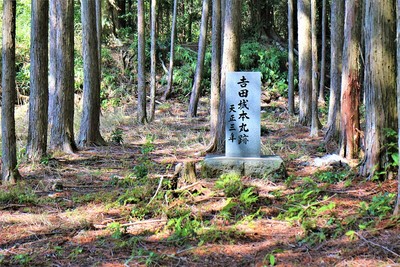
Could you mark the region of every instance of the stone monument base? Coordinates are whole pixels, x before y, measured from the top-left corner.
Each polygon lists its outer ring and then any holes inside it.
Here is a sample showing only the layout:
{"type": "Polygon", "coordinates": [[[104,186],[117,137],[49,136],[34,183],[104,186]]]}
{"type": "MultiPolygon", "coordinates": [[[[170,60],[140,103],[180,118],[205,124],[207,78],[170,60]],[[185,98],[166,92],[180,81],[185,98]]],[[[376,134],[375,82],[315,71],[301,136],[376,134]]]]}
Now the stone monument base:
{"type": "Polygon", "coordinates": [[[218,178],[221,174],[228,173],[236,173],[242,176],[247,176],[256,178],[275,179],[273,180],[286,178],[286,172],[285,168],[284,163],[281,157],[273,155],[269,156],[264,156],[257,158],[233,157],[217,156],[213,156],[207,155],[202,163],[201,169],[202,177],[207,178],[218,178]]]}

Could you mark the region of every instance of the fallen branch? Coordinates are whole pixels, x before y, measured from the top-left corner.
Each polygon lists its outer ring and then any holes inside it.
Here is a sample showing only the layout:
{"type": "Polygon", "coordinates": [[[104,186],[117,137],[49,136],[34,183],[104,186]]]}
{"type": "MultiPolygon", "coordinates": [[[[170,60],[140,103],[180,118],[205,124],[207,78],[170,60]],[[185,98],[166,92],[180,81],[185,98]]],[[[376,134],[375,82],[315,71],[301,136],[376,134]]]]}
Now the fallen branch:
{"type": "Polygon", "coordinates": [[[162,175],[160,178],[159,184],[155,193],[146,206],[150,205],[150,204],[154,199],[157,195],[162,185],[163,177],[162,175]]]}
{"type": "Polygon", "coordinates": [[[386,247],[376,243],[368,240],[360,234],[359,235],[356,231],[355,233],[356,235],[365,242],[374,246],[379,247],[394,255],[395,255],[395,256],[400,258],[400,255],[386,247]]]}
{"type": "MultiPolygon", "coordinates": [[[[120,227],[127,227],[137,225],[143,224],[156,223],[165,223],[168,221],[165,219],[158,219],[156,220],[151,220],[141,221],[126,223],[120,225],[120,227]]],[[[103,229],[107,227],[107,225],[92,225],[97,229],[103,229]]]]}
{"type": "Polygon", "coordinates": [[[187,185],[187,186],[174,190],[172,190],[172,192],[176,192],[175,193],[184,191],[189,189],[199,184],[201,182],[196,182],[190,185],[187,185]]]}

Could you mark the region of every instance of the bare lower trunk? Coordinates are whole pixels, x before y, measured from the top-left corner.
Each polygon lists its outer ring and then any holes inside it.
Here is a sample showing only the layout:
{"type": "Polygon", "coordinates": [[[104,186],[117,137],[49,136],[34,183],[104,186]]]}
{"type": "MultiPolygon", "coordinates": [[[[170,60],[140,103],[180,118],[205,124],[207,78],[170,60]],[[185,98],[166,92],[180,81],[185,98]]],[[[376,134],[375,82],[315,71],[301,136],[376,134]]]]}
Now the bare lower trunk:
{"type": "Polygon", "coordinates": [[[344,1],[340,0],[333,0],[331,6],[331,34],[330,38],[331,42],[330,58],[331,56],[330,73],[330,86],[329,107],[327,129],[324,139],[324,142],[328,144],[333,141],[338,144],[340,125],[340,118],[339,114],[340,110],[341,81],[342,69],[342,58],[344,34],[343,30],[344,20],[344,1]]]}
{"type": "Polygon", "coordinates": [[[311,12],[310,0],[298,0],[298,38],[299,60],[299,122],[303,125],[309,126],[311,123],[311,117],[312,109],[311,111],[312,93],[312,76],[311,72],[312,66],[312,59],[311,36],[311,21],[310,10],[311,12]]]}
{"type": "Polygon", "coordinates": [[[226,92],[226,73],[230,71],[235,71],[239,67],[240,53],[240,32],[241,20],[239,19],[241,16],[241,0],[226,0],[225,18],[224,27],[224,39],[222,60],[221,81],[220,102],[218,114],[217,135],[217,152],[223,153],[225,149],[225,132],[226,92]]]}
{"type": "MultiPolygon", "coordinates": [[[[397,197],[395,206],[394,211],[394,216],[396,216],[400,215],[400,171],[398,171],[397,184],[397,197]]],[[[396,17],[397,27],[396,36],[396,40],[400,40],[400,0],[396,0],[396,17]]],[[[396,79],[397,89],[397,112],[400,116],[400,75],[397,75],[397,81],[396,79]]],[[[397,47],[397,60],[396,58],[397,67],[398,73],[400,69],[400,47],[398,44],[397,47]]],[[[400,151],[400,117],[399,115],[398,117],[398,127],[397,131],[398,137],[398,151],[400,151]]]]}
{"type": "Polygon", "coordinates": [[[29,120],[28,135],[27,154],[28,158],[34,161],[40,160],[47,152],[48,108],[48,100],[49,96],[48,83],[48,33],[49,11],[49,2],[46,0],[32,0],[31,38],[30,57],[31,61],[30,68],[30,87],[29,110],[29,120]]]}
{"type": "Polygon", "coordinates": [[[196,69],[195,74],[193,86],[190,99],[189,108],[189,117],[197,117],[197,108],[201,92],[201,82],[204,70],[204,62],[206,49],[208,16],[209,5],[210,1],[208,0],[203,0],[203,7],[201,23],[201,28],[199,40],[199,45],[196,69]]]}
{"type": "Polygon", "coordinates": [[[145,39],[144,8],[144,0],[138,0],[138,88],[138,92],[137,118],[138,122],[143,124],[147,122],[146,107],[146,94],[145,59],[145,39]]]}
{"type": "Polygon", "coordinates": [[[150,62],[151,67],[150,96],[150,102],[149,121],[153,121],[155,113],[156,88],[156,34],[156,26],[157,10],[156,12],[157,5],[157,1],[155,0],[151,0],[151,50],[150,54],[151,52],[150,58],[151,56],[151,64],[150,62]]]}
{"type": "Polygon", "coordinates": [[[322,23],[321,21],[322,27],[321,32],[322,36],[321,45],[321,57],[320,72],[320,76],[319,95],[318,102],[323,103],[321,104],[325,105],[324,91],[325,87],[325,73],[326,65],[325,67],[326,57],[326,10],[327,0],[323,0],[323,5],[321,17],[322,17],[322,23]]]}
{"type": "Polygon", "coordinates": [[[359,171],[360,175],[370,178],[378,175],[385,179],[391,170],[387,168],[391,160],[387,150],[386,144],[392,142],[385,133],[385,129],[397,129],[396,86],[396,71],[395,56],[396,50],[394,41],[396,36],[395,29],[395,18],[394,1],[384,1],[366,0],[365,28],[365,78],[364,78],[366,118],[365,141],[365,155],[359,171]]]}
{"type": "Polygon", "coordinates": [[[20,177],[17,167],[16,147],[15,124],[14,113],[15,109],[16,89],[15,79],[16,75],[15,60],[15,39],[16,17],[16,1],[3,1],[3,18],[2,61],[2,108],[1,106],[2,114],[1,126],[2,130],[2,184],[14,184],[20,177]]]}
{"type": "Polygon", "coordinates": [[[317,19],[316,16],[317,12],[316,11],[317,7],[316,4],[316,0],[311,0],[311,20],[312,42],[312,87],[311,106],[312,104],[311,111],[312,111],[311,118],[311,126],[310,137],[314,137],[318,136],[319,121],[318,116],[318,60],[317,37],[317,27],[316,23],[317,19]]]}
{"type": "Polygon", "coordinates": [[[68,153],[73,153],[76,149],[76,145],[74,139],[73,121],[74,117],[74,44],[73,17],[73,0],[68,0],[62,1],[52,0],[50,3],[50,66],[49,89],[49,114],[50,136],[50,149],[54,151],[62,151],[68,153]]]}
{"type": "Polygon", "coordinates": [[[83,109],[79,138],[79,146],[104,145],[106,144],[100,133],[100,87],[99,58],[96,17],[94,0],[82,0],[81,4],[82,6],[81,12],[83,29],[82,32],[82,45],[83,53],[84,75],[83,109]],[[92,37],[96,35],[96,39],[92,37]]]}
{"type": "Polygon", "coordinates": [[[211,81],[210,112],[210,134],[211,138],[210,143],[206,150],[208,152],[214,152],[217,147],[217,132],[216,134],[218,119],[218,111],[220,99],[220,91],[221,69],[221,8],[221,0],[213,0],[212,13],[212,51],[211,74],[211,81]]]}
{"type": "Polygon", "coordinates": [[[361,83],[361,60],[360,56],[361,46],[361,24],[358,22],[361,21],[361,13],[362,5],[360,0],[348,0],[346,4],[345,33],[345,38],[343,54],[343,60],[341,108],[341,123],[342,127],[341,142],[341,155],[349,159],[353,159],[357,158],[359,153],[360,133],[360,123],[359,114],[361,83]]]}
{"type": "Polygon", "coordinates": [[[289,113],[293,115],[295,107],[294,102],[294,36],[293,31],[294,33],[293,18],[293,10],[294,6],[293,1],[295,0],[288,0],[288,57],[289,61],[288,78],[288,109],[289,113]]]}

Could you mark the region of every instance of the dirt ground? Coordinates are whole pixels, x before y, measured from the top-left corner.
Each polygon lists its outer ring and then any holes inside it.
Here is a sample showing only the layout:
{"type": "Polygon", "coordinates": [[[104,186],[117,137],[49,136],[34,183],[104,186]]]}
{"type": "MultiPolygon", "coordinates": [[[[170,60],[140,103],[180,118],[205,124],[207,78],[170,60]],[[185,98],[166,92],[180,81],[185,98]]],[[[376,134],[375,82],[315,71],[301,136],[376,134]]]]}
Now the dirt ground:
{"type": "MultiPolygon", "coordinates": [[[[336,235],[327,215],[316,222],[316,227],[307,228],[296,220],[289,220],[278,216],[288,210],[287,201],[304,186],[304,177],[314,177],[321,169],[311,164],[314,158],[324,156],[327,152],[322,140],[322,132],[318,138],[309,138],[309,128],[297,125],[294,117],[289,116],[282,103],[276,102],[263,105],[262,149],[264,154],[277,154],[284,159],[289,178],[271,180],[243,177],[242,182],[257,189],[259,200],[257,204],[258,215],[241,220],[224,220],[217,216],[229,199],[214,188],[216,180],[201,176],[198,171],[195,187],[203,193],[195,195],[190,189],[187,194],[176,197],[167,194],[166,190],[158,186],[160,179],[169,180],[173,175],[176,164],[188,161],[201,162],[209,135],[207,104],[201,101],[199,118],[189,119],[185,116],[187,106],[175,100],[159,107],[154,124],[142,126],[133,123],[128,111],[118,121],[118,128],[122,130],[123,144],[85,149],[74,155],[55,155],[42,164],[21,163],[20,170],[24,178],[23,187],[32,189],[36,201],[32,203],[23,200],[3,202],[0,206],[0,266],[231,266],[400,266],[400,224],[388,214],[380,218],[370,214],[374,226],[348,228],[336,235]],[[154,179],[154,188],[144,201],[150,205],[153,195],[163,195],[165,206],[162,212],[138,219],[131,215],[136,204],[110,205],[127,190],[111,183],[129,175],[135,167],[143,163],[143,153],[151,163],[147,179],[154,179]],[[196,220],[209,223],[203,227],[204,235],[197,233],[181,239],[171,239],[175,230],[169,226],[170,215],[178,205],[187,207],[196,220]],[[151,150],[144,152],[149,136],[151,136],[151,150]],[[317,240],[305,241],[307,236],[315,236],[317,240]],[[116,222],[121,229],[111,229],[116,222]]],[[[318,205],[332,203],[331,215],[345,228],[348,218],[366,219],[357,216],[361,202],[369,203],[373,197],[383,193],[395,193],[397,185],[396,180],[380,181],[366,181],[354,174],[350,184],[345,179],[334,183],[318,182],[316,186],[326,194],[326,198],[316,200],[318,205]]],[[[327,166],[327,170],[332,173],[343,171],[343,166],[327,166]]],[[[12,190],[3,186],[1,190],[5,192],[12,190]]],[[[311,208],[313,204],[304,207],[304,211],[311,208]]]]}

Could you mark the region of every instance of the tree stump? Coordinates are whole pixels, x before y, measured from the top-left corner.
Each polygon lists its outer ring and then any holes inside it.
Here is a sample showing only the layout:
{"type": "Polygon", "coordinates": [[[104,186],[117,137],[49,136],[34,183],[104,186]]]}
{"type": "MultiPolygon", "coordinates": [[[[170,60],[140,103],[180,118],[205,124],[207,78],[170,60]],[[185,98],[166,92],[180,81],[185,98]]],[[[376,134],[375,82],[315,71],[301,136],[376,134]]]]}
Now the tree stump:
{"type": "Polygon", "coordinates": [[[187,185],[194,184],[197,180],[195,168],[195,163],[196,162],[192,161],[190,162],[178,163],[175,167],[175,171],[173,176],[172,179],[172,189],[179,189],[187,185]]]}

